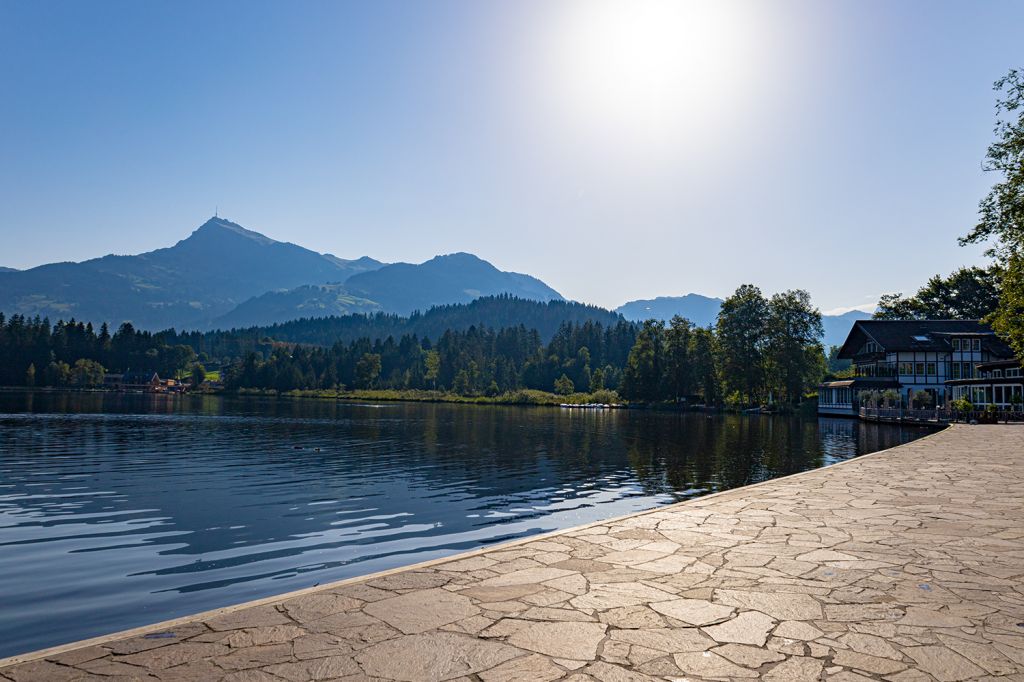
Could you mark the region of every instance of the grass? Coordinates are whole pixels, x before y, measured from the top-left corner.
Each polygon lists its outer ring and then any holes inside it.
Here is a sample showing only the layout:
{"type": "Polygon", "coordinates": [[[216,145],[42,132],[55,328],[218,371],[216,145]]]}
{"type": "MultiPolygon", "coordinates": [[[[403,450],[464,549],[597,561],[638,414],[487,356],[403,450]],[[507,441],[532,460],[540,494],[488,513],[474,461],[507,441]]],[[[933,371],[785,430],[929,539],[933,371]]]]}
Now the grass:
{"type": "Polygon", "coordinates": [[[593,393],[576,393],[569,395],[561,395],[537,390],[521,389],[493,396],[469,396],[440,391],[420,390],[395,390],[391,389],[371,390],[296,390],[280,393],[271,389],[239,389],[239,395],[279,395],[293,397],[340,400],[373,401],[441,402],[450,403],[510,405],[558,405],[564,403],[580,404],[591,403],[622,403],[621,399],[614,391],[600,391],[593,393]]]}

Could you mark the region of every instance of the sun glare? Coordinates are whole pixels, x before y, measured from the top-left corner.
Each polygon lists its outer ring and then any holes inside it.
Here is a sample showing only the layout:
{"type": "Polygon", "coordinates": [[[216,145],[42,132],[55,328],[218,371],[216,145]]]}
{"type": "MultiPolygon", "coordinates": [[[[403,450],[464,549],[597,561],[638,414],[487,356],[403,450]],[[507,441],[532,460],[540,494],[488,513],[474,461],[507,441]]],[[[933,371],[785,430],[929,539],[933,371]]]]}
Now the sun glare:
{"type": "Polygon", "coordinates": [[[744,70],[750,68],[757,36],[752,33],[754,5],[732,1],[696,2],[681,0],[583,0],[561,4],[562,13],[552,25],[550,40],[553,56],[548,62],[550,85],[562,111],[573,127],[595,135],[610,135],[629,145],[645,144],[674,145],[687,138],[701,135],[699,131],[737,103],[737,93],[745,87],[744,70]]]}

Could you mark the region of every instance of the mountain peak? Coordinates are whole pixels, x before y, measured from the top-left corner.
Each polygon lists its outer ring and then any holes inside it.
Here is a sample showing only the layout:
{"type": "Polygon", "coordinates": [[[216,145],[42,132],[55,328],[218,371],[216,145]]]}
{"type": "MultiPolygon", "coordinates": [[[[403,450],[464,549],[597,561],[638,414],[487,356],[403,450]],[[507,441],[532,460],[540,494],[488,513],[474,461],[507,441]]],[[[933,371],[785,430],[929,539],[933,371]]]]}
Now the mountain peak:
{"type": "Polygon", "coordinates": [[[465,264],[472,263],[476,264],[481,263],[491,264],[476,255],[466,252],[455,252],[455,253],[440,255],[434,257],[424,263],[443,263],[456,264],[461,263],[465,264]]]}
{"type": "Polygon", "coordinates": [[[245,228],[238,224],[226,219],[216,216],[209,219],[193,232],[190,238],[219,234],[229,233],[246,238],[261,244],[266,245],[277,243],[276,241],[257,232],[245,228]]]}

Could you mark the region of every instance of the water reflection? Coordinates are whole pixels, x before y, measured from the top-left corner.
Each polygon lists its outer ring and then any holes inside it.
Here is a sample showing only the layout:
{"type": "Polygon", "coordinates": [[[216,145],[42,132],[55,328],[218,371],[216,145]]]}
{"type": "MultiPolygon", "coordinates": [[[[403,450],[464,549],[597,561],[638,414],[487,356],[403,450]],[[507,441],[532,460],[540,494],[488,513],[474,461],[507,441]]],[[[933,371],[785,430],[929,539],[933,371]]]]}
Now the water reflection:
{"type": "Polygon", "coordinates": [[[584,523],[816,467],[919,437],[925,430],[834,419],[686,415],[632,411],[594,412],[423,404],[352,405],[318,401],[94,394],[0,394],[0,604],[0,656],[16,653],[447,554],[495,542],[584,523]]]}

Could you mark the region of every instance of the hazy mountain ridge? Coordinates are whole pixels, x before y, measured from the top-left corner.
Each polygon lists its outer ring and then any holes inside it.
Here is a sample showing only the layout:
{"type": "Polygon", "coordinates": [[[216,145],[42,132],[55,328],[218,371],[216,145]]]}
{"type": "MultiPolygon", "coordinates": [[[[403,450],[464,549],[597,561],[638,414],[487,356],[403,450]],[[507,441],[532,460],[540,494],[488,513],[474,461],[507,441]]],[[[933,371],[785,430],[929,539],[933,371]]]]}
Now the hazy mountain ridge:
{"type": "Polygon", "coordinates": [[[663,296],[652,299],[641,299],[627,302],[614,310],[630,321],[643,321],[649,319],[669,320],[676,315],[680,315],[699,326],[714,324],[723,299],[709,297],[694,293],[681,296],[663,296]]]}
{"type": "MultiPolygon", "coordinates": [[[[630,301],[614,310],[630,321],[642,321],[648,319],[670,320],[674,315],[679,315],[700,326],[714,325],[723,300],[692,293],[681,296],[668,296],[630,301]]],[[[842,345],[855,321],[861,319],[871,319],[871,313],[854,310],[838,315],[821,315],[824,330],[823,343],[826,349],[832,345],[842,345]]]]}
{"type": "Polygon", "coordinates": [[[562,300],[562,296],[539,280],[524,274],[503,272],[478,257],[464,253],[439,256],[421,264],[385,264],[368,257],[349,260],[273,239],[216,216],[174,245],[138,255],[109,255],[77,263],[53,263],[22,271],[0,272],[0,311],[117,325],[126,320],[141,328],[156,330],[170,327],[207,329],[213,326],[249,326],[305,317],[334,315],[381,310],[406,315],[438,305],[469,302],[479,297],[506,293],[531,300],[562,300]]]}
{"type": "Polygon", "coordinates": [[[409,315],[418,310],[425,311],[434,306],[455,303],[467,303],[479,297],[509,293],[521,298],[540,301],[565,300],[559,293],[532,276],[501,271],[488,262],[471,254],[461,252],[436,257],[418,265],[403,263],[387,265],[376,270],[355,275],[346,282],[346,289],[351,293],[379,303],[384,310],[402,315],[409,315]]]}
{"type": "Polygon", "coordinates": [[[371,259],[345,261],[288,243],[278,242],[222,218],[211,218],[186,238],[168,247],[137,255],[109,255],[76,263],[49,264],[23,271],[0,274],[0,311],[113,323],[129,321],[142,328],[201,327],[245,301],[271,290],[286,289],[312,283],[341,282],[354,274],[383,265],[371,259]]]}

